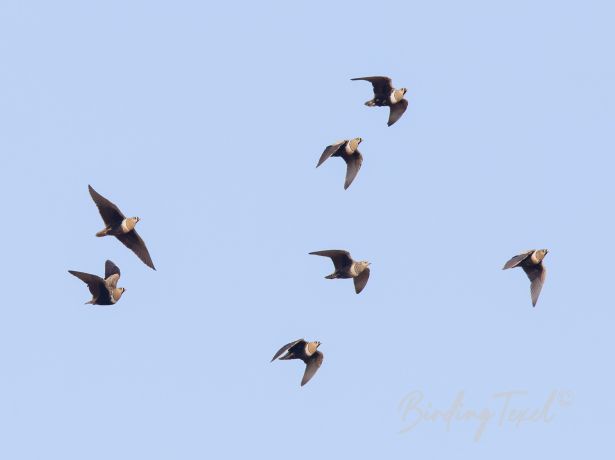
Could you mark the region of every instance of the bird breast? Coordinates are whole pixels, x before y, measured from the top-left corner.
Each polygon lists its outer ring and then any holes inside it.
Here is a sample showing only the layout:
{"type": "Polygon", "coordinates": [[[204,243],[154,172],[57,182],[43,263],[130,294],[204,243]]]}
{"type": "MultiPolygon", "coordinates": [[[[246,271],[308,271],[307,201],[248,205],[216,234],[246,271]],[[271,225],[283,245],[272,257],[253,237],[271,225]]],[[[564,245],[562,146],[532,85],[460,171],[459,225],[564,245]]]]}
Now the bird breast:
{"type": "Polygon", "coordinates": [[[307,356],[311,356],[312,355],[316,352],[317,346],[315,342],[308,342],[305,347],[305,352],[307,356]]]}
{"type": "Polygon", "coordinates": [[[359,142],[355,139],[351,139],[353,140],[348,141],[345,147],[345,150],[347,154],[352,154],[357,150],[359,142]]]}
{"type": "Polygon", "coordinates": [[[397,103],[402,99],[403,99],[403,92],[400,90],[394,90],[393,92],[392,90],[390,97],[390,101],[392,104],[396,104],[397,103]]]}
{"type": "Polygon", "coordinates": [[[121,226],[121,228],[123,233],[127,233],[133,230],[135,227],[136,222],[132,219],[128,218],[126,218],[122,221],[121,226]]]}
{"type": "Polygon", "coordinates": [[[352,277],[356,277],[357,276],[361,273],[363,272],[365,267],[355,262],[351,265],[350,269],[350,273],[352,277]]]}
{"type": "Polygon", "coordinates": [[[110,298],[112,303],[116,303],[120,298],[122,295],[122,291],[120,288],[116,288],[109,292],[111,293],[110,298]]]}
{"type": "Polygon", "coordinates": [[[538,264],[540,263],[542,259],[539,259],[536,251],[534,251],[530,257],[530,260],[532,264],[538,264]]]}

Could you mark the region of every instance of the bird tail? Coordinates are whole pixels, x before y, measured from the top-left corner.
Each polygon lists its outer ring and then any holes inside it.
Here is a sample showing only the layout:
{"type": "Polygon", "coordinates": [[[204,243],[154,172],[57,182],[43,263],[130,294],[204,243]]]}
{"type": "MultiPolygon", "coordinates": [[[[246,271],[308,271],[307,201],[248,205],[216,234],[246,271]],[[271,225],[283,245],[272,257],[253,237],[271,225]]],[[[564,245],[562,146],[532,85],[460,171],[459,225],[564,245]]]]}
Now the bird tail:
{"type": "Polygon", "coordinates": [[[89,301],[84,303],[84,305],[86,305],[90,304],[94,305],[94,299],[93,299],[89,301]]]}
{"type": "Polygon", "coordinates": [[[327,279],[336,279],[337,277],[338,276],[334,273],[329,275],[328,275],[324,278],[327,279]]]}
{"type": "Polygon", "coordinates": [[[371,107],[375,106],[376,105],[373,99],[371,100],[370,100],[366,102],[365,103],[366,106],[371,107]]]}
{"type": "Polygon", "coordinates": [[[96,233],[96,236],[99,237],[103,237],[107,235],[109,230],[108,226],[107,228],[104,229],[96,233]]]}

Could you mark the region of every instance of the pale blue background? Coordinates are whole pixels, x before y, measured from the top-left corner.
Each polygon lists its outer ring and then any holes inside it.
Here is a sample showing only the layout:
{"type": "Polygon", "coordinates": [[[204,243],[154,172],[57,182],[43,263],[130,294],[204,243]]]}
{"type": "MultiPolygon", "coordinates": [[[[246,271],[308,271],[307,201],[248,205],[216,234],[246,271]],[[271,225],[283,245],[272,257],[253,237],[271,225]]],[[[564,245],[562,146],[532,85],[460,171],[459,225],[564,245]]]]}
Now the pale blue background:
{"type": "Polygon", "coordinates": [[[613,172],[615,103],[614,8],[608,1],[257,2],[135,1],[86,2],[3,0],[0,4],[0,127],[3,295],[0,322],[0,457],[4,459],[183,459],[228,458],[413,459],[612,458],[615,405],[613,366],[613,172]],[[398,404],[411,390],[421,390],[434,408],[446,409],[460,390],[465,390],[467,408],[497,407],[491,394],[516,389],[528,391],[520,406],[541,407],[551,390],[565,390],[574,397],[568,407],[554,406],[552,422],[487,428],[480,443],[473,442],[476,422],[425,423],[405,435],[398,404]],[[159,271],[150,270],[116,240],[93,237],[103,224],[87,192],[88,182],[128,214],[141,216],[140,229],[159,271]],[[69,268],[101,274],[106,257],[121,266],[126,294],[115,308],[83,306],[90,296],[85,286],[66,272],[69,268]],[[371,86],[349,78],[382,74],[392,76],[396,85],[408,87],[409,110],[395,126],[386,128],[387,109],[366,109],[371,86]],[[355,296],[351,281],[327,281],[332,264],[307,252],[346,247],[358,258],[372,261],[372,277],[363,294],[355,296]],[[325,362],[310,384],[300,389],[300,362],[268,362],[279,346],[300,337],[322,341],[325,362]],[[537,307],[531,308],[528,281],[520,270],[500,271],[506,259],[525,249],[547,247],[548,278],[537,307]],[[335,158],[314,169],[323,148],[336,139],[362,136],[363,168],[348,192],[343,190],[344,163],[335,158]]]}

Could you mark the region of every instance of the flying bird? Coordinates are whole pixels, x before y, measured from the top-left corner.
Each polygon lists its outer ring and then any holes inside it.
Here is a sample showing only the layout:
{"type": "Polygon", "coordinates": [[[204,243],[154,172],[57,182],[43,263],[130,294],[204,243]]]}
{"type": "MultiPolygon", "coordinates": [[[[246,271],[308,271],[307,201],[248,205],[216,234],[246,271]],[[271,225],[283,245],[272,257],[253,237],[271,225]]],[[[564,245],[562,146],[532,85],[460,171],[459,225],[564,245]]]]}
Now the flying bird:
{"type": "Polygon", "coordinates": [[[125,217],[116,205],[99,194],[88,184],[89,192],[98,209],[106,227],[95,235],[99,237],[110,235],[114,236],[132,251],[148,266],[155,270],[152,260],[145,244],[135,229],[136,224],[140,221],[139,217],[125,217]]]}
{"type": "Polygon", "coordinates": [[[309,253],[312,255],[317,255],[331,258],[334,265],[335,271],[324,278],[329,279],[345,279],[352,278],[354,282],[355,292],[358,294],[363,290],[370,276],[369,262],[365,261],[354,261],[351,257],[349,252],[344,250],[323,250],[309,253]]]}
{"type": "Polygon", "coordinates": [[[543,264],[543,260],[549,251],[546,249],[541,249],[539,250],[530,250],[513,257],[504,265],[503,270],[518,267],[522,268],[531,282],[530,290],[532,301],[532,305],[535,306],[537,302],[546,277],[546,270],[543,264]]]}
{"type": "Polygon", "coordinates": [[[358,137],[353,139],[339,141],[326,147],[320,158],[316,167],[318,167],[330,157],[341,157],[346,162],[347,168],[344,189],[347,189],[353,181],[358,173],[364,159],[358,149],[358,145],[362,142],[362,138],[358,137]]]}
{"type": "Polygon", "coordinates": [[[409,102],[404,97],[407,91],[406,88],[395,89],[392,85],[392,79],[382,76],[373,76],[371,77],[363,77],[350,79],[354,81],[359,80],[369,81],[372,84],[374,93],[374,98],[366,102],[365,105],[370,107],[377,106],[381,107],[386,106],[390,106],[390,112],[387,125],[391,126],[401,117],[406,110],[409,102]]]}
{"type": "Polygon", "coordinates": [[[277,359],[284,360],[301,359],[306,365],[305,371],[301,382],[301,386],[304,386],[314,375],[322,364],[324,356],[323,353],[317,350],[321,343],[317,341],[307,342],[303,339],[300,339],[285,345],[275,354],[271,361],[272,362],[277,359]]]}
{"type": "Polygon", "coordinates": [[[97,305],[113,305],[120,299],[126,288],[118,288],[117,284],[120,277],[120,270],[112,261],[107,260],[105,264],[105,277],[104,279],[96,275],[70,270],[68,272],[86,283],[92,295],[92,299],[85,304],[97,305]]]}

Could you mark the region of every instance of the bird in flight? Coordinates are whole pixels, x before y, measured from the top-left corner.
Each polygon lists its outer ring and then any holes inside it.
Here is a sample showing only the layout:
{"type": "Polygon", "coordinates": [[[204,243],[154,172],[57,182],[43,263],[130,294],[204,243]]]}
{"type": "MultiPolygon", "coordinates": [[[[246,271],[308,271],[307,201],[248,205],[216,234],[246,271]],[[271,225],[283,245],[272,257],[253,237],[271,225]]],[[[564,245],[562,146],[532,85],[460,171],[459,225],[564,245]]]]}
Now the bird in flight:
{"type": "Polygon", "coordinates": [[[321,343],[317,341],[307,342],[303,339],[299,339],[295,341],[284,345],[274,356],[271,361],[272,362],[277,359],[284,360],[301,359],[306,365],[305,371],[301,382],[301,386],[304,386],[314,375],[321,365],[324,357],[323,353],[317,350],[321,343]]]}
{"type": "Polygon", "coordinates": [[[324,278],[329,279],[345,279],[352,278],[354,282],[355,292],[358,294],[363,290],[370,276],[369,262],[365,261],[354,261],[347,250],[324,250],[309,253],[312,255],[317,255],[331,258],[334,265],[335,271],[324,278]]]}
{"type": "Polygon", "coordinates": [[[546,277],[546,270],[543,264],[543,260],[549,251],[546,249],[541,249],[539,250],[529,250],[513,257],[504,265],[503,270],[517,267],[521,267],[528,277],[531,283],[530,289],[532,302],[532,305],[535,306],[537,302],[546,277]]]}
{"type": "Polygon", "coordinates": [[[358,137],[353,139],[339,141],[326,147],[320,158],[316,167],[317,168],[329,158],[332,157],[341,157],[345,162],[347,166],[346,176],[344,185],[344,189],[347,189],[356,177],[364,159],[358,149],[358,145],[362,142],[362,138],[358,137]]]}
{"type": "Polygon", "coordinates": [[[104,229],[95,234],[97,237],[114,236],[139,257],[146,265],[155,270],[152,260],[145,244],[135,229],[136,224],[140,221],[139,217],[126,217],[119,209],[116,205],[98,193],[88,184],[89,192],[98,209],[101,216],[106,226],[104,229]]]}
{"type": "Polygon", "coordinates": [[[92,295],[92,299],[85,304],[97,305],[113,305],[120,299],[126,288],[118,288],[117,284],[121,275],[120,270],[112,261],[107,260],[105,264],[105,275],[104,279],[96,275],[70,270],[68,272],[86,283],[92,295]]]}
{"type": "Polygon", "coordinates": [[[383,76],[374,76],[370,77],[362,77],[350,79],[354,81],[359,80],[364,80],[369,82],[373,85],[374,98],[366,102],[365,105],[371,107],[376,106],[380,107],[385,106],[389,106],[390,112],[387,125],[391,126],[401,117],[408,107],[408,102],[404,97],[407,91],[406,88],[395,89],[390,78],[383,76]]]}

